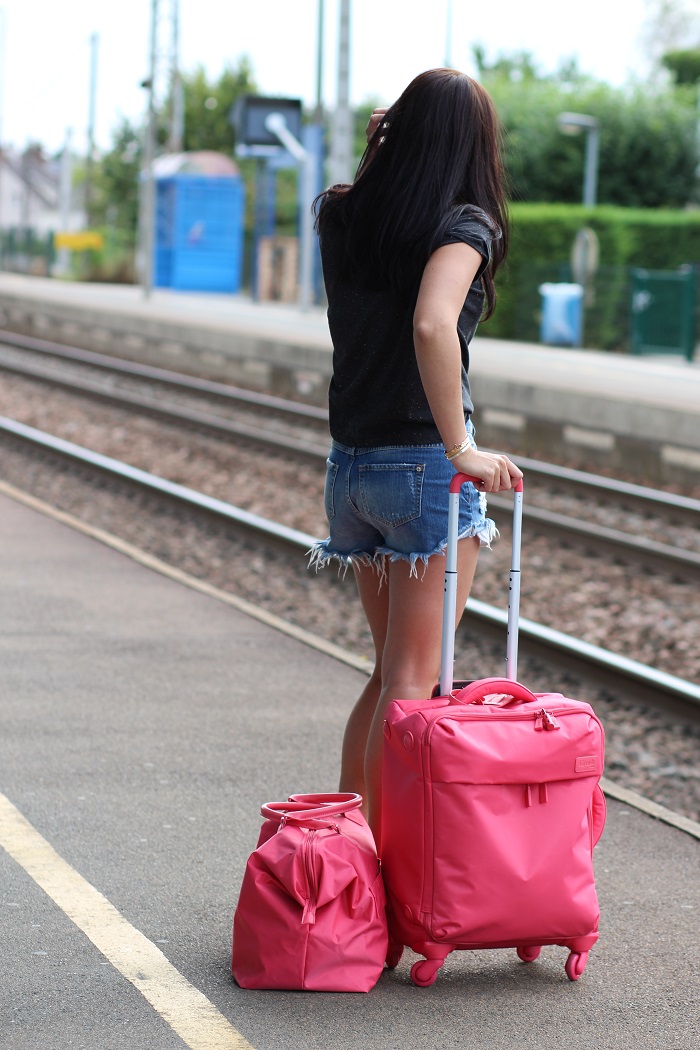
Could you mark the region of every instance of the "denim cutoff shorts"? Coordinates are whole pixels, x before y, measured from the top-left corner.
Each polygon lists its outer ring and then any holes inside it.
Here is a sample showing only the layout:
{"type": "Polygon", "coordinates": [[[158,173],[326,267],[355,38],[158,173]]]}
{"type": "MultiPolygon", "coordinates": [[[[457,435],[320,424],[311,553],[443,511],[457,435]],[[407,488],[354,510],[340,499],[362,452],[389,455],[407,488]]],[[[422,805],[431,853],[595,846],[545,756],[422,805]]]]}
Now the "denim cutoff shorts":
{"type": "MultiPolygon", "coordinates": [[[[417,575],[416,563],[446,552],[449,484],[455,472],[450,462],[445,459],[443,444],[367,448],[344,446],[333,441],[327,462],[324,500],[330,531],[328,538],[315,544],[310,551],[310,566],[320,569],[334,559],[346,567],[352,563],[373,565],[383,577],[386,559],[410,561],[411,575],[417,575]]],[[[497,532],[494,522],[486,516],[486,497],[468,482],[461,489],[458,539],[477,536],[483,545],[490,545],[497,532]]],[[[467,431],[474,448],[474,430],[470,420],[467,431]]]]}

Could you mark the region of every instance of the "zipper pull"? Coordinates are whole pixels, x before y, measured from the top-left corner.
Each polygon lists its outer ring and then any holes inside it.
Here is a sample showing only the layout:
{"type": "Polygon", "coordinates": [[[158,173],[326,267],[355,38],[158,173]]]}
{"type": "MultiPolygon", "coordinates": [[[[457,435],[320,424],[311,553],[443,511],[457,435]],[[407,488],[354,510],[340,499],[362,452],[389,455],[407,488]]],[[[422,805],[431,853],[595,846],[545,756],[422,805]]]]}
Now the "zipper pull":
{"type": "Polygon", "coordinates": [[[556,719],[544,709],[542,710],[544,729],[548,731],[557,730],[561,727],[560,726],[556,719]]]}
{"type": "Polygon", "coordinates": [[[544,709],[542,709],[535,714],[535,730],[542,730],[549,731],[558,730],[560,726],[554,716],[544,709]]]}

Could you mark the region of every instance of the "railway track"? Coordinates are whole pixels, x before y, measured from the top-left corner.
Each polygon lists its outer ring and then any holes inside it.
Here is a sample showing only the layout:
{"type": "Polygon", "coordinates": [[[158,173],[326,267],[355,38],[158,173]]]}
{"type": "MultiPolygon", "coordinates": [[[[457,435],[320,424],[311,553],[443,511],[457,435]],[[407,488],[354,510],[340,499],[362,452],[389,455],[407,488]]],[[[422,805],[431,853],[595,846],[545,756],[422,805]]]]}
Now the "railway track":
{"type": "MultiPolygon", "coordinates": [[[[315,537],[280,524],[168,480],[9,419],[0,417],[0,436],[55,457],[64,463],[94,471],[139,490],[147,492],[200,515],[205,515],[236,530],[241,530],[265,545],[272,544],[298,559],[314,542],[315,537]]],[[[578,672],[596,683],[603,683],[609,692],[667,710],[678,711],[695,719],[700,718],[700,686],[529,620],[521,620],[520,636],[523,655],[578,672]]],[[[465,626],[501,643],[505,635],[506,613],[494,607],[470,598],[463,622],[465,626]]]]}
{"type": "MultiPolygon", "coordinates": [[[[0,331],[0,370],[52,384],[70,392],[202,431],[220,438],[241,439],[274,454],[295,455],[321,464],[327,453],[327,412],[323,409],[224,384],[37,339],[0,331]],[[246,422],[220,416],[211,405],[264,414],[265,428],[261,428],[259,419],[246,422]],[[47,359],[89,368],[90,375],[61,373],[45,365],[47,359]],[[200,399],[196,405],[163,400],[163,390],[200,399]],[[140,383],[141,389],[123,389],[114,385],[115,378],[140,383]],[[271,420],[282,421],[283,429],[276,429],[271,420]]],[[[700,582],[700,551],[654,539],[652,533],[666,534],[679,526],[700,531],[700,500],[656,490],[526,458],[513,457],[527,474],[528,482],[546,482],[549,494],[573,493],[578,503],[573,514],[528,504],[523,514],[530,530],[551,537],[555,542],[572,544],[648,570],[664,572],[685,581],[700,582]],[[581,496],[587,501],[615,502],[647,525],[639,535],[582,517],[581,496]]],[[[488,500],[495,509],[508,509],[509,498],[494,495],[488,500]]]]}

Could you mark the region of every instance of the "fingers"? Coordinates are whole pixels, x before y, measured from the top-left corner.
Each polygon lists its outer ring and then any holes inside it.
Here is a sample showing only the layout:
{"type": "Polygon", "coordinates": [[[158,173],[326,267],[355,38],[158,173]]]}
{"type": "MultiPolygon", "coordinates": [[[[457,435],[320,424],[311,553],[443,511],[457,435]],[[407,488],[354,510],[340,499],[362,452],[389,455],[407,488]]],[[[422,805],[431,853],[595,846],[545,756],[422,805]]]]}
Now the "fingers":
{"type": "Polygon", "coordinates": [[[494,493],[511,489],[523,476],[522,471],[504,454],[487,453],[474,450],[468,450],[461,455],[452,461],[453,465],[457,469],[479,479],[478,489],[486,493],[494,493]]]}
{"type": "Polygon", "coordinates": [[[523,476],[522,472],[507,456],[500,454],[485,454],[493,461],[489,476],[484,479],[484,491],[495,493],[512,488],[523,476]]]}
{"type": "Polygon", "coordinates": [[[370,116],[366,129],[366,136],[367,142],[369,142],[386,114],[388,107],[384,107],[375,109],[370,116]]]}

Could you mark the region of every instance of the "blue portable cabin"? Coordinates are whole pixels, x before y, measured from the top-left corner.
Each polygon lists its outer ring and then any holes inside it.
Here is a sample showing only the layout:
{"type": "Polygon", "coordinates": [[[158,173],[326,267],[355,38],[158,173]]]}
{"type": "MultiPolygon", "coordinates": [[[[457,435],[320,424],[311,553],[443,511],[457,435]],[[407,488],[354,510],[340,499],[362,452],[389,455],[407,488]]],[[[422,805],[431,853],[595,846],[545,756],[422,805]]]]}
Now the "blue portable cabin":
{"type": "Polygon", "coordinates": [[[244,185],[236,165],[230,157],[213,151],[196,151],[188,153],[171,154],[158,158],[154,165],[155,195],[154,286],[181,290],[235,293],[240,290],[242,281],[244,222],[244,185]]]}

